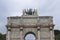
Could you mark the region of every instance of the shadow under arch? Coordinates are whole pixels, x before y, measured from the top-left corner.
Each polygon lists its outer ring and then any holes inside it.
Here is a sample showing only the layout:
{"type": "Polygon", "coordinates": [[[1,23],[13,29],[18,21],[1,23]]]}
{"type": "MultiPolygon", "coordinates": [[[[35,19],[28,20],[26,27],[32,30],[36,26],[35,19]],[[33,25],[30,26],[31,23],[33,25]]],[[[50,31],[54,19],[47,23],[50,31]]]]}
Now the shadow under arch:
{"type": "Polygon", "coordinates": [[[36,34],[32,32],[27,32],[24,36],[24,40],[25,40],[25,37],[29,34],[33,34],[35,38],[35,40],[37,39],[36,34]]]}

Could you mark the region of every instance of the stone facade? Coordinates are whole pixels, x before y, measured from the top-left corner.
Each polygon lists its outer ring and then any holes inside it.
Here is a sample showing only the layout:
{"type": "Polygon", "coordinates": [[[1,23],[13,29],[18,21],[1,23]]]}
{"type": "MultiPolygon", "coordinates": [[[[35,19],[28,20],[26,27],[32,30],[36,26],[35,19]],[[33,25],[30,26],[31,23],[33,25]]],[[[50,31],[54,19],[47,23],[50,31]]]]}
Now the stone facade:
{"type": "Polygon", "coordinates": [[[54,31],[53,30],[54,26],[53,21],[53,17],[51,16],[39,16],[37,15],[37,11],[35,9],[36,12],[32,15],[28,15],[24,14],[26,12],[24,11],[23,11],[23,15],[19,17],[19,16],[14,17],[10,17],[6,18],[8,19],[6,27],[7,27],[7,31],[6,40],[25,40],[25,36],[30,33],[35,35],[36,39],[37,40],[54,40],[54,31]]]}

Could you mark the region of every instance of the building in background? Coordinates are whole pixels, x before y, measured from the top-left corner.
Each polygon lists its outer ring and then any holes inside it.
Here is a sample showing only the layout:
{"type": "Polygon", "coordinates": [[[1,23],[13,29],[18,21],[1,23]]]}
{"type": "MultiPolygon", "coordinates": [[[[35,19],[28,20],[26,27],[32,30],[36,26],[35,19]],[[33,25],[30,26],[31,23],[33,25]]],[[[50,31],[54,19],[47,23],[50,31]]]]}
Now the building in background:
{"type": "Polygon", "coordinates": [[[35,9],[27,9],[29,10],[24,9],[23,11],[23,15],[22,16],[8,17],[7,20],[8,18],[7,22],[7,26],[6,24],[7,30],[6,40],[25,40],[26,35],[29,34],[33,34],[34,35],[36,39],[34,40],[54,40],[54,32],[53,28],[54,30],[53,17],[51,16],[38,16],[37,10],[35,9]]]}

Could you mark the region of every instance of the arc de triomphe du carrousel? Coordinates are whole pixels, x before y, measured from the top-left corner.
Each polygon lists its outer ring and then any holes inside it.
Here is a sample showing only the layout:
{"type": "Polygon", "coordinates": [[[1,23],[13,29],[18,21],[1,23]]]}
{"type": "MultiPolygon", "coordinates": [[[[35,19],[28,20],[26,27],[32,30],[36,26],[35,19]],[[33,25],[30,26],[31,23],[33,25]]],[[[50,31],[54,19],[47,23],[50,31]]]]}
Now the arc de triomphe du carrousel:
{"type": "Polygon", "coordinates": [[[7,19],[7,26],[6,24],[7,31],[6,40],[25,40],[26,35],[29,34],[33,34],[34,35],[36,39],[34,40],[54,40],[54,32],[53,28],[54,30],[53,17],[51,16],[38,16],[37,10],[35,9],[27,9],[29,10],[24,9],[23,12],[22,16],[19,16],[7,17],[8,21],[7,19]]]}

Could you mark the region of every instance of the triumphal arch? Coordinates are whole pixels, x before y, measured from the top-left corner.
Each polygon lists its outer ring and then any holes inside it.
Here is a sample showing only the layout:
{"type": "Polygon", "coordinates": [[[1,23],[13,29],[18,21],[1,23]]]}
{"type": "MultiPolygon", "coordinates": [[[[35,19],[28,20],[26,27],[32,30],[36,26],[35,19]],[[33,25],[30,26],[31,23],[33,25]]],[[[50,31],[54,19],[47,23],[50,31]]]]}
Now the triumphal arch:
{"type": "Polygon", "coordinates": [[[34,40],[54,40],[54,33],[53,28],[54,30],[53,17],[51,16],[38,16],[37,10],[35,9],[27,9],[29,10],[24,9],[23,12],[22,16],[15,16],[6,18],[8,19],[7,22],[7,26],[6,24],[7,30],[6,40],[25,40],[26,35],[28,34],[32,34],[37,38],[34,40]]]}

